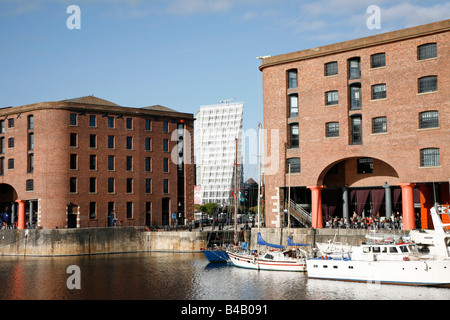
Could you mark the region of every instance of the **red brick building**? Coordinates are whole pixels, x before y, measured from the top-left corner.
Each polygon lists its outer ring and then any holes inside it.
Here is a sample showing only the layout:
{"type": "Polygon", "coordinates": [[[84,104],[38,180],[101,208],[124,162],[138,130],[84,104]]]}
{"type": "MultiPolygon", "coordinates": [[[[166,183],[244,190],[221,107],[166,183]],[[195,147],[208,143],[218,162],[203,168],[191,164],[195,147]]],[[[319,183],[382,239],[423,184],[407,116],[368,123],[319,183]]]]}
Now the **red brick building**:
{"type": "Polygon", "coordinates": [[[193,218],[193,146],[190,138],[193,132],[193,115],[179,112],[160,106],[137,108],[123,107],[99,98],[89,96],[80,98],[51,102],[45,102],[0,109],[0,214],[10,223],[17,222],[20,229],[31,223],[44,228],[104,227],[113,225],[117,218],[117,224],[127,226],[162,225],[182,223],[193,218]],[[172,219],[173,212],[177,214],[177,221],[172,219]]]}
{"type": "Polygon", "coordinates": [[[260,69],[263,73],[264,127],[269,132],[266,144],[266,157],[271,158],[270,173],[266,172],[266,225],[281,226],[287,218],[283,213],[287,205],[289,179],[288,168],[291,163],[290,181],[292,206],[299,206],[312,213],[312,227],[321,228],[330,217],[349,218],[355,211],[358,215],[388,217],[398,211],[402,214],[404,229],[411,230],[419,222],[422,228],[432,228],[428,213],[435,201],[444,204],[449,203],[450,143],[450,55],[450,19],[416,27],[272,57],[264,59],[260,69]]]}

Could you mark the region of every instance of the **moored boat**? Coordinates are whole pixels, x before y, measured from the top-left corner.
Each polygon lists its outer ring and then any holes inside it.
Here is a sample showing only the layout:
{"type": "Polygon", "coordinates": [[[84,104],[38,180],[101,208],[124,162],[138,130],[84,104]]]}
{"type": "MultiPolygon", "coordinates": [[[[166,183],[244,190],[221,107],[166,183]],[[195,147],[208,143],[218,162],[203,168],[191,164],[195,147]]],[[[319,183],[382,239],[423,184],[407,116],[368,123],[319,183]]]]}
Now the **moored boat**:
{"type": "Polygon", "coordinates": [[[222,248],[216,247],[215,248],[209,249],[203,249],[201,250],[204,255],[208,260],[209,262],[214,263],[227,263],[230,258],[227,253],[226,248],[222,248]]]}

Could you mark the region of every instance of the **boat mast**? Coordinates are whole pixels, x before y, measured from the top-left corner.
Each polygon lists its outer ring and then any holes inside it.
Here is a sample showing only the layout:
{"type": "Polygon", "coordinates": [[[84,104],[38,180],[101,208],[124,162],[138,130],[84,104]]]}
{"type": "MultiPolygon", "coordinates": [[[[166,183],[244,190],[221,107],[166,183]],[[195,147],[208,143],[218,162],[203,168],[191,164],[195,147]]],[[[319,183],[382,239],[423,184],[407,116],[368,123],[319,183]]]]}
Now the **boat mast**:
{"type": "MultiPolygon", "coordinates": [[[[262,145],[261,138],[261,127],[262,127],[261,123],[258,124],[259,130],[259,142],[258,161],[258,192],[257,201],[258,221],[258,234],[260,231],[260,205],[261,189],[261,185],[262,181],[261,176],[261,143],[262,145]]],[[[258,245],[258,254],[259,252],[259,243],[258,245]]]]}
{"type": "Polygon", "coordinates": [[[235,172],[234,191],[235,204],[234,223],[234,241],[235,247],[237,244],[237,204],[238,206],[237,199],[237,154],[238,144],[238,140],[236,137],[235,142],[235,164],[234,162],[235,168],[235,172]]]}
{"type": "Polygon", "coordinates": [[[288,236],[290,236],[290,198],[291,180],[291,165],[289,162],[288,167],[288,176],[289,180],[288,193],[288,227],[288,236]]]}

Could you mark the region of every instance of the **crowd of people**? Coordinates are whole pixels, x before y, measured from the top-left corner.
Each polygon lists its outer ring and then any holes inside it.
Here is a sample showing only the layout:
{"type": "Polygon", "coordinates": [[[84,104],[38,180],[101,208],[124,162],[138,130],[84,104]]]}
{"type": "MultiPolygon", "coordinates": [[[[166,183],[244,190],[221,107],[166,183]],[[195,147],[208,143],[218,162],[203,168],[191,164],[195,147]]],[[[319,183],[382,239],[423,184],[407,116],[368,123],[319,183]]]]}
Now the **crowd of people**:
{"type": "Polygon", "coordinates": [[[369,229],[373,230],[384,229],[388,230],[399,229],[403,229],[402,216],[397,212],[392,214],[390,218],[374,216],[361,217],[355,211],[352,217],[348,218],[342,218],[332,217],[326,221],[325,226],[327,228],[335,228],[358,229],[369,229]]]}

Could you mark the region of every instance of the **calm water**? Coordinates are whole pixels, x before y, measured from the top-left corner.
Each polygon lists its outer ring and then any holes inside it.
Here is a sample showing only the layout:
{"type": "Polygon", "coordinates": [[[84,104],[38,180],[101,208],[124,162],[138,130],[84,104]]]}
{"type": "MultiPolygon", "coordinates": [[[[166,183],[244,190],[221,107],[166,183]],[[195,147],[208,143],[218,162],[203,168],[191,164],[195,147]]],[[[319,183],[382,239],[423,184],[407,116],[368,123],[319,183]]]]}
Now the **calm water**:
{"type": "Polygon", "coordinates": [[[190,300],[358,300],[374,299],[383,300],[423,299],[430,300],[441,299],[450,300],[450,289],[438,288],[422,288],[386,285],[371,285],[363,283],[350,283],[310,279],[303,273],[261,271],[241,269],[223,264],[209,264],[201,253],[153,253],[143,253],[49,258],[45,257],[0,257],[0,299],[5,300],[19,299],[24,300],[113,299],[190,300]],[[80,269],[81,289],[68,289],[66,281],[72,275],[66,272],[70,265],[77,265],[80,269]]]}

